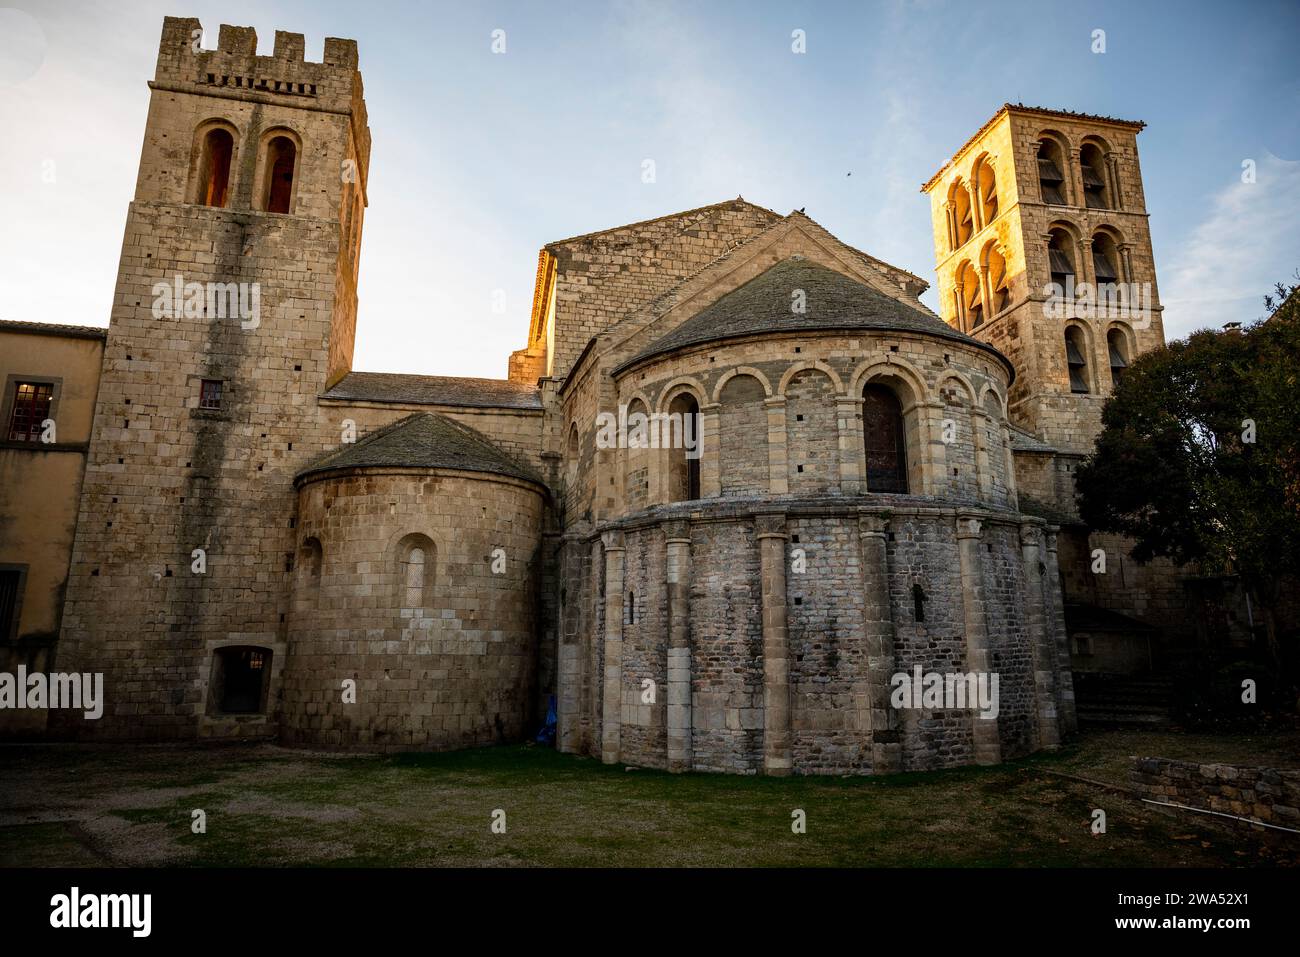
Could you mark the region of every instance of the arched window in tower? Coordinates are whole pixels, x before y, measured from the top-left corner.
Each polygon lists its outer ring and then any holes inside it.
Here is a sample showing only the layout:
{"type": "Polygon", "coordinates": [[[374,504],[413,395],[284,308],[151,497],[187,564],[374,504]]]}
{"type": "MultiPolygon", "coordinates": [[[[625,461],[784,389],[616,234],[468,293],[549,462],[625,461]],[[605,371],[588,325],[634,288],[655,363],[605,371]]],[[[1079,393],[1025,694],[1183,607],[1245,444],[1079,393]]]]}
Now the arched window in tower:
{"type": "Polygon", "coordinates": [[[1060,146],[1053,138],[1046,137],[1039,142],[1037,157],[1040,191],[1043,203],[1055,205],[1066,205],[1065,182],[1062,170],[1066,168],[1060,146]]]}
{"type": "Polygon", "coordinates": [[[1009,288],[1005,259],[995,245],[990,245],[986,251],[985,273],[990,294],[989,315],[993,317],[1006,308],[1010,301],[1009,288]]]}
{"type": "Polygon", "coordinates": [[[1065,335],[1065,348],[1071,393],[1078,394],[1087,394],[1090,390],[1088,385],[1086,356],[1087,348],[1082,332],[1077,326],[1068,326],[1065,335]]]}
{"type": "Polygon", "coordinates": [[[954,275],[954,290],[956,306],[956,327],[967,333],[983,322],[982,296],[979,275],[969,261],[964,261],[958,267],[954,275]]]}
{"type": "Polygon", "coordinates": [[[965,244],[970,238],[973,232],[974,225],[970,194],[962,183],[955,183],[950,196],[952,208],[952,246],[954,250],[965,244]]]}
{"type": "Polygon", "coordinates": [[[1076,283],[1076,271],[1070,250],[1072,237],[1063,229],[1054,229],[1049,233],[1048,252],[1050,282],[1060,287],[1062,295],[1069,295],[1069,290],[1073,289],[1076,283]]]}
{"type": "Polygon", "coordinates": [[[291,209],[297,154],[297,147],[292,139],[284,135],[278,135],[271,138],[266,146],[263,170],[263,210],[273,213],[289,213],[291,209]]]}
{"type": "Polygon", "coordinates": [[[687,391],[675,396],[669,405],[669,428],[672,441],[667,442],[670,459],[668,489],[670,502],[697,500],[701,497],[700,474],[700,458],[701,446],[699,406],[695,396],[687,391]]]}
{"type": "Polygon", "coordinates": [[[230,174],[234,149],[234,138],[231,132],[223,127],[216,127],[207,131],[202,140],[198,180],[198,193],[196,197],[198,204],[219,208],[226,208],[228,200],[230,174]]]}
{"type": "Polygon", "coordinates": [[[1080,165],[1085,204],[1088,208],[1101,209],[1113,208],[1105,178],[1105,159],[1100,147],[1094,143],[1085,143],[1080,152],[1080,165]]]}
{"type": "Polygon", "coordinates": [[[908,493],[904,426],[901,403],[894,391],[882,385],[868,384],[863,391],[863,421],[867,491],[871,493],[908,493]]]}
{"type": "Polygon", "coordinates": [[[975,178],[977,193],[981,214],[981,221],[986,225],[998,216],[999,208],[995,174],[991,164],[986,159],[979,164],[975,178]]]}
{"type": "Polygon", "coordinates": [[[1102,294],[1107,291],[1104,287],[1110,287],[1109,293],[1116,294],[1118,285],[1122,282],[1119,266],[1120,260],[1118,249],[1112,237],[1101,231],[1092,237],[1092,254],[1095,274],[1098,287],[1098,302],[1104,302],[1108,297],[1102,294]]]}
{"type": "Polygon", "coordinates": [[[1128,364],[1127,357],[1128,348],[1124,333],[1119,328],[1112,328],[1108,333],[1107,338],[1109,361],[1111,375],[1112,387],[1117,387],[1128,364]]]}

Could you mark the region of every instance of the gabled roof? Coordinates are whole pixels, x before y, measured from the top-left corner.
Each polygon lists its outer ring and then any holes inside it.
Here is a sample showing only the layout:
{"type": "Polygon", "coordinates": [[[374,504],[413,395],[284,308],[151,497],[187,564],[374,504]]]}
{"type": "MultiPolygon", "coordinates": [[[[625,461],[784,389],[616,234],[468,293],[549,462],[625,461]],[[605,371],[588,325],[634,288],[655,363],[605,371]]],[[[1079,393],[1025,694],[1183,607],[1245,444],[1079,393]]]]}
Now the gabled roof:
{"type": "Polygon", "coordinates": [[[403,404],[438,405],[481,408],[542,409],[540,391],[532,386],[508,380],[462,377],[451,377],[365,372],[350,372],[320,397],[327,399],[403,404]]]}
{"type": "Polygon", "coordinates": [[[517,462],[476,430],[444,416],[432,413],[415,413],[388,425],[309,464],[296,475],[295,481],[300,483],[307,476],[344,469],[371,467],[393,467],[460,470],[504,475],[543,485],[542,480],[529,468],[517,462]]]}
{"type": "Polygon", "coordinates": [[[741,195],[736,198],[683,211],[663,215],[645,220],[604,229],[547,243],[544,249],[549,250],[555,247],[573,245],[612,233],[628,230],[635,230],[674,219],[692,217],[704,212],[727,207],[737,208],[742,206],[761,211],[776,219],[782,218],[779,213],[745,200],[741,195]]]}
{"type": "Polygon", "coordinates": [[[1011,364],[996,348],[959,332],[938,319],[835,270],[796,256],[778,263],[720,299],[652,343],[614,370],[616,376],[650,358],[689,346],[754,335],[793,332],[855,330],[876,330],[920,333],[957,341],[987,351],[1001,360],[1013,375],[1011,364]],[[796,291],[803,291],[804,311],[798,312],[792,308],[796,291]]]}
{"type": "Polygon", "coordinates": [[[0,331],[7,331],[73,338],[106,339],[108,329],[103,327],[94,327],[36,322],[24,320],[0,320],[0,331]]]}

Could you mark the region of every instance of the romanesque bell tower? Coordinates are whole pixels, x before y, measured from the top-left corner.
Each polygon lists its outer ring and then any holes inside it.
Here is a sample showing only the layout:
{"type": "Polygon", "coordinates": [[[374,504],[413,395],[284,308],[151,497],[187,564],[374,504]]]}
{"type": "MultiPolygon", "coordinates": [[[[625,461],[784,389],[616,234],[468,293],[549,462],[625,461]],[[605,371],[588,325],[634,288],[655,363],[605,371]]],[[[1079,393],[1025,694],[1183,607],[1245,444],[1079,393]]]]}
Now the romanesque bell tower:
{"type": "Polygon", "coordinates": [[[322,62],[306,62],[301,34],[276,32],[272,56],[258,56],[254,30],[222,25],[216,50],[203,49],[199,21],[169,17],[164,22],[134,198],[129,208],[80,509],[59,652],[62,669],[105,672],[105,717],[75,731],[172,737],[269,734],[276,677],[285,657],[287,575],[294,553],[294,469],[323,446],[315,421],[317,395],[350,369],[356,316],[356,282],[370,143],[355,41],[327,38],[322,62]],[[242,717],[214,713],[210,686],[242,681],[249,690],[242,717]]]}
{"type": "Polygon", "coordinates": [[[1144,123],[1006,104],[922,188],[931,199],[941,316],[951,325],[997,347],[1012,360],[1017,374],[1009,399],[1010,420],[1070,457],[1089,453],[1100,429],[1100,408],[1133,357],[1164,342],[1136,138],[1144,123]]]}

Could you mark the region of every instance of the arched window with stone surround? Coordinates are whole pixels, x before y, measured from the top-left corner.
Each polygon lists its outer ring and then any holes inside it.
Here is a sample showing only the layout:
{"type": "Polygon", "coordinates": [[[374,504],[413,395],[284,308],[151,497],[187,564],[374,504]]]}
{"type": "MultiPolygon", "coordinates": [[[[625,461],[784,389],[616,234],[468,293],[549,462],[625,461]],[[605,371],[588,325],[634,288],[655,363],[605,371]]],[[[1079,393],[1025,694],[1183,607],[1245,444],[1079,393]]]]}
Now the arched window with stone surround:
{"type": "Polygon", "coordinates": [[[1117,388],[1124,373],[1129,364],[1129,347],[1127,338],[1123,330],[1118,327],[1112,327],[1107,334],[1107,342],[1112,388],[1117,388]]]}
{"type": "Polygon", "coordinates": [[[214,122],[201,127],[198,135],[199,153],[191,199],[195,204],[226,209],[230,196],[230,182],[236,143],[235,129],[225,122],[214,122]]]}
{"type": "Polygon", "coordinates": [[[1060,141],[1053,135],[1045,134],[1039,140],[1037,152],[1038,176],[1041,200],[1050,205],[1067,205],[1069,190],[1064,174],[1067,168],[1064,149],[1060,141]]]}
{"type": "Polygon", "coordinates": [[[1120,299],[1120,285],[1123,281],[1120,253],[1115,239],[1107,231],[1099,231],[1093,235],[1091,248],[1097,287],[1097,300],[1099,304],[1120,299]]]}
{"type": "Polygon", "coordinates": [[[950,236],[950,249],[957,250],[969,240],[974,230],[974,223],[971,197],[965,185],[958,181],[952,185],[949,195],[949,201],[951,209],[950,236]]]}
{"type": "Polygon", "coordinates": [[[965,261],[958,267],[955,277],[957,297],[957,308],[958,328],[968,332],[982,325],[985,317],[979,276],[970,261],[965,261]]]}
{"type": "Polygon", "coordinates": [[[984,271],[991,301],[988,310],[989,318],[998,314],[1008,306],[1010,301],[1010,291],[1005,258],[993,242],[985,248],[984,261],[984,271]]]}
{"type": "Polygon", "coordinates": [[[863,430],[866,472],[866,488],[869,493],[908,493],[908,475],[906,451],[906,436],[901,403],[893,390],[881,384],[869,383],[863,389],[863,430]]]}
{"type": "Polygon", "coordinates": [[[727,380],[720,393],[719,430],[719,467],[722,494],[767,494],[771,488],[770,477],[766,391],[763,384],[754,376],[741,373],[727,380]]]}
{"type": "Polygon", "coordinates": [[[295,137],[286,130],[279,130],[264,139],[261,169],[261,209],[267,212],[286,214],[292,212],[299,152],[298,144],[295,137]]]}
{"type": "Polygon", "coordinates": [[[1090,392],[1087,356],[1088,350],[1086,339],[1080,327],[1076,325],[1068,325],[1065,332],[1065,349],[1070,389],[1073,394],[1086,394],[1090,392]]]}
{"type": "Polygon", "coordinates": [[[623,451],[625,458],[624,485],[625,502],[628,508],[643,508],[648,502],[649,493],[652,434],[647,405],[639,398],[635,398],[627,406],[627,447],[623,451]]]}
{"type": "Polygon", "coordinates": [[[661,443],[668,446],[667,453],[669,457],[667,494],[669,502],[690,501],[701,498],[700,474],[701,446],[699,404],[695,396],[689,392],[682,392],[674,397],[668,405],[670,440],[661,435],[661,443]]]}
{"type": "Polygon", "coordinates": [[[434,593],[436,546],[428,536],[418,533],[412,533],[405,536],[398,542],[395,554],[397,603],[405,618],[429,618],[434,606],[434,593]]]}
{"type": "Polygon", "coordinates": [[[1071,248],[1073,244],[1071,235],[1064,229],[1058,227],[1050,230],[1047,248],[1050,282],[1060,287],[1062,296],[1069,296],[1071,288],[1077,289],[1077,272],[1071,248]]]}
{"type": "Polygon", "coordinates": [[[996,176],[990,161],[987,155],[977,160],[973,167],[972,179],[976,192],[976,203],[980,211],[981,225],[986,225],[996,218],[999,212],[996,176]]]}
{"type": "Polygon", "coordinates": [[[1084,143],[1080,150],[1080,168],[1085,204],[1089,209],[1113,209],[1114,205],[1107,179],[1106,159],[1102,147],[1095,142],[1089,141],[1084,143]]]}

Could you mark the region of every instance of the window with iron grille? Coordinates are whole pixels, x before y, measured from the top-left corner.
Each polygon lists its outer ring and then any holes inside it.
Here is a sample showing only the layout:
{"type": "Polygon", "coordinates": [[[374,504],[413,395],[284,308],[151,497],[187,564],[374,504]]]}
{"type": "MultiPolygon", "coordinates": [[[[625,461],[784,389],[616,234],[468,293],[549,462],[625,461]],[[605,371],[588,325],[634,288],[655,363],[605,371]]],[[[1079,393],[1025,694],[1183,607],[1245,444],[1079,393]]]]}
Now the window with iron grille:
{"type": "Polygon", "coordinates": [[[223,386],[222,380],[203,379],[201,385],[201,391],[199,408],[209,410],[219,410],[221,406],[223,386]]]}
{"type": "Polygon", "coordinates": [[[39,441],[43,430],[42,424],[49,416],[53,394],[53,384],[46,382],[20,382],[15,383],[15,392],[7,438],[11,441],[39,441]]]}

